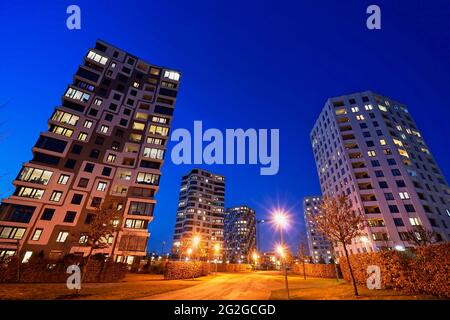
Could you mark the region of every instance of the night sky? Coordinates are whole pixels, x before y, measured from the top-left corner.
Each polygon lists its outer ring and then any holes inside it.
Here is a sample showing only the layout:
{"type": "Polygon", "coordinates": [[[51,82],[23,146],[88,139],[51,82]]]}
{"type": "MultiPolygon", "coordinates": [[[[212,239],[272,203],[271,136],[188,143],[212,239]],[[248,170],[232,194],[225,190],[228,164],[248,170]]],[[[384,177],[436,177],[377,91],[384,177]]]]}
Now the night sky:
{"type": "MultiPolygon", "coordinates": [[[[143,1],[55,1],[3,1],[0,11],[0,103],[3,107],[0,117],[0,196],[7,197],[13,190],[11,183],[23,163],[31,159],[31,148],[41,132],[47,130],[47,122],[87,51],[99,38],[152,63],[180,70],[183,74],[172,128],[186,128],[192,131],[194,120],[202,120],[204,128],[256,128],[280,128],[280,172],[274,176],[259,176],[259,166],[239,165],[203,166],[203,168],[226,176],[226,206],[246,204],[254,208],[259,218],[267,217],[273,207],[279,206],[289,209],[293,223],[287,237],[294,250],[303,227],[301,201],[304,196],[319,193],[320,189],[308,134],[327,98],[359,91],[372,90],[407,104],[409,109],[445,176],[449,178],[450,152],[448,147],[450,103],[450,1],[267,1],[143,1]],[[382,29],[373,31],[366,29],[366,7],[374,2],[382,8],[382,29]],[[70,31],[66,27],[66,7],[74,3],[81,7],[81,30],[70,31]]],[[[180,180],[193,166],[172,164],[168,155],[164,165],[154,218],[150,226],[151,236],[148,249],[160,251],[163,239],[170,245],[174,226],[180,180]]],[[[262,233],[263,249],[270,250],[278,238],[272,227],[266,225],[262,233]]]]}

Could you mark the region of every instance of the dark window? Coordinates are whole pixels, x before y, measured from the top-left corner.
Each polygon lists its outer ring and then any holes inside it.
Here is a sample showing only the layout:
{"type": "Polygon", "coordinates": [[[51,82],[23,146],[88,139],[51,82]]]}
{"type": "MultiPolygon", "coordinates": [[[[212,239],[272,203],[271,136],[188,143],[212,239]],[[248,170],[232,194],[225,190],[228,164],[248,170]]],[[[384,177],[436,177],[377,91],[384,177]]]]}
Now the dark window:
{"type": "Polygon", "coordinates": [[[98,110],[93,108],[92,107],[89,111],[89,115],[94,116],[94,117],[97,116],[98,112],[98,110]]]}
{"type": "Polygon", "coordinates": [[[406,187],[406,185],[404,181],[402,180],[396,180],[396,183],[397,187],[401,188],[406,187]]]}
{"type": "Polygon", "coordinates": [[[413,205],[411,204],[405,204],[404,206],[406,211],[409,212],[415,212],[415,209],[413,205]]]}
{"type": "Polygon", "coordinates": [[[127,126],[128,120],[124,119],[121,119],[120,121],[120,125],[125,126],[127,126]]]}
{"type": "Polygon", "coordinates": [[[380,181],[379,184],[380,188],[384,188],[382,189],[387,188],[388,188],[388,185],[386,181],[380,181]]]}
{"type": "Polygon", "coordinates": [[[106,140],[102,137],[101,136],[97,136],[94,143],[97,145],[103,145],[105,141],[106,140]]]}
{"type": "Polygon", "coordinates": [[[80,178],[78,185],[78,187],[85,188],[88,186],[89,180],[90,179],[84,178],[80,178]]]}
{"type": "Polygon", "coordinates": [[[131,109],[125,108],[123,112],[123,114],[128,115],[132,114],[131,113],[131,109]]]}
{"type": "Polygon", "coordinates": [[[124,131],[120,129],[117,129],[115,135],[115,136],[120,138],[124,136],[124,131]]]}
{"type": "Polygon", "coordinates": [[[116,93],[113,95],[113,99],[119,101],[121,99],[121,95],[116,93]]]}
{"type": "Polygon", "coordinates": [[[361,129],[366,129],[367,128],[367,124],[365,123],[361,123],[359,124],[361,129]]]}
{"type": "Polygon", "coordinates": [[[370,132],[366,131],[364,131],[363,134],[363,136],[367,138],[367,137],[371,137],[371,136],[370,132]]]}
{"type": "Polygon", "coordinates": [[[86,215],[85,222],[83,223],[87,224],[91,224],[94,218],[95,218],[95,214],[89,213],[86,215]]]}
{"type": "Polygon", "coordinates": [[[94,169],[95,165],[92,163],[87,163],[85,166],[84,170],[85,172],[89,172],[92,173],[94,169]]]}
{"type": "Polygon", "coordinates": [[[399,226],[398,227],[404,226],[404,223],[402,219],[400,218],[393,218],[395,226],[399,226]]]}
{"type": "Polygon", "coordinates": [[[91,204],[92,207],[98,207],[96,208],[100,207],[102,199],[103,198],[98,197],[94,197],[91,204]]]}
{"type": "Polygon", "coordinates": [[[113,168],[108,167],[104,167],[102,171],[102,175],[105,176],[110,176],[112,169],[113,168]]]}
{"type": "Polygon", "coordinates": [[[142,160],[140,164],[140,167],[146,168],[159,169],[160,167],[160,163],[144,160],[142,160]]]}
{"type": "Polygon", "coordinates": [[[80,67],[76,73],[77,75],[92,81],[95,82],[97,82],[99,78],[99,75],[95,73],[80,67]]]}
{"type": "Polygon", "coordinates": [[[127,104],[131,106],[133,106],[135,101],[132,99],[127,99],[127,104]]]}
{"type": "Polygon", "coordinates": [[[374,142],[372,141],[366,141],[367,148],[368,147],[373,147],[374,146],[374,142]]]}
{"type": "Polygon", "coordinates": [[[76,216],[76,212],[74,211],[67,211],[65,216],[64,218],[64,222],[70,223],[73,222],[76,216]]]}
{"type": "Polygon", "coordinates": [[[388,206],[391,213],[399,213],[399,209],[398,209],[397,205],[390,205],[388,206]]]}
{"type": "Polygon", "coordinates": [[[391,158],[387,159],[388,164],[391,165],[396,165],[396,163],[395,159],[391,158]]]}
{"type": "Polygon", "coordinates": [[[174,109],[169,107],[162,106],[156,105],[154,109],[154,112],[157,113],[167,115],[173,115],[174,109]]]}
{"type": "Polygon", "coordinates": [[[392,193],[384,193],[386,201],[387,200],[394,200],[394,197],[392,193]]]}
{"type": "Polygon", "coordinates": [[[72,198],[71,204],[75,204],[77,205],[81,204],[82,198],[83,200],[83,195],[81,194],[74,194],[72,198]]]}
{"type": "Polygon", "coordinates": [[[118,106],[117,104],[111,103],[109,107],[110,110],[116,111],[118,106]]]}
{"type": "Polygon", "coordinates": [[[35,146],[36,147],[56,152],[62,153],[64,150],[67,144],[67,142],[65,141],[49,137],[44,136],[40,136],[35,146]]]}
{"type": "Polygon", "coordinates": [[[76,144],[74,145],[73,146],[71,152],[71,153],[76,154],[80,154],[82,150],[82,146],[77,144],[76,144]]]}
{"type": "Polygon", "coordinates": [[[362,99],[363,102],[369,102],[369,98],[365,96],[363,96],[362,99]]]}
{"type": "Polygon", "coordinates": [[[54,214],[55,210],[56,209],[46,208],[45,208],[41,216],[41,220],[45,220],[50,221],[52,218],[54,214]]]}
{"type": "Polygon", "coordinates": [[[379,170],[376,170],[375,173],[376,177],[384,177],[384,175],[383,171],[379,170]]]}
{"type": "Polygon", "coordinates": [[[380,165],[379,161],[377,160],[371,160],[371,163],[373,167],[379,167],[380,165]]]}
{"type": "Polygon", "coordinates": [[[102,52],[106,52],[107,48],[106,46],[101,44],[97,42],[95,48],[100,51],[102,52]]]}
{"type": "Polygon", "coordinates": [[[111,122],[113,119],[113,115],[108,113],[109,114],[106,114],[104,119],[107,121],[111,122]]]}
{"type": "Polygon", "coordinates": [[[177,95],[177,91],[173,90],[166,89],[164,88],[160,88],[159,93],[160,94],[171,97],[175,98],[177,95]]]}
{"type": "Polygon", "coordinates": [[[69,169],[73,169],[74,168],[76,164],[76,160],[74,159],[69,159],[71,158],[67,159],[64,167],[69,169]]]}
{"type": "Polygon", "coordinates": [[[392,169],[391,172],[392,170],[392,175],[395,176],[401,176],[400,170],[398,169],[392,169]]]}
{"type": "Polygon", "coordinates": [[[83,113],[84,113],[85,107],[81,105],[74,102],[70,101],[64,99],[62,105],[65,107],[78,112],[83,113]]]}
{"type": "Polygon", "coordinates": [[[36,207],[30,206],[11,204],[2,204],[0,207],[0,221],[6,221],[24,223],[28,223],[31,219],[36,207]]]}
{"type": "Polygon", "coordinates": [[[60,159],[59,157],[49,155],[37,152],[35,152],[32,161],[56,166],[59,163],[60,159]]]}
{"type": "Polygon", "coordinates": [[[100,154],[100,150],[96,149],[92,149],[90,153],[90,158],[98,159],[98,158],[100,154]]]}

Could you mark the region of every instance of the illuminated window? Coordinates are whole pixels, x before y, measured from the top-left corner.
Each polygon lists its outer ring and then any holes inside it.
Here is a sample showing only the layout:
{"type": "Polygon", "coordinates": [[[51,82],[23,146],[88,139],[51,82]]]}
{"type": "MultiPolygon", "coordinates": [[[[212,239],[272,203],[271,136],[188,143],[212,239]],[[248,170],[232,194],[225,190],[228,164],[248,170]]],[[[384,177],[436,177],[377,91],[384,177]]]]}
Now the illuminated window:
{"type": "Polygon", "coordinates": [[[132,128],[135,130],[143,131],[145,127],[145,124],[143,123],[138,122],[134,122],[132,128]]]}
{"type": "Polygon", "coordinates": [[[364,116],[362,115],[357,115],[356,118],[357,120],[361,121],[365,120],[364,116]]]}
{"type": "Polygon", "coordinates": [[[148,119],[148,115],[144,113],[138,112],[137,112],[135,116],[136,119],[142,120],[146,121],[148,119]]]}
{"type": "Polygon", "coordinates": [[[163,127],[159,126],[151,125],[149,129],[149,133],[154,134],[158,134],[163,136],[167,136],[169,129],[167,127],[163,127]]]}
{"type": "Polygon", "coordinates": [[[339,108],[341,109],[336,109],[335,112],[336,115],[340,115],[347,114],[347,110],[344,108],[339,108]]]}
{"type": "Polygon", "coordinates": [[[103,125],[102,124],[100,131],[101,132],[106,134],[108,132],[109,128],[109,126],[103,125]]]}
{"type": "Polygon", "coordinates": [[[50,201],[57,202],[59,202],[61,198],[63,193],[60,191],[53,191],[52,195],[51,193],[50,201]]]}
{"type": "Polygon", "coordinates": [[[148,158],[157,159],[163,159],[164,155],[164,150],[155,148],[151,148],[145,147],[144,150],[143,156],[148,158]]]}
{"type": "Polygon", "coordinates": [[[368,156],[371,157],[375,157],[376,156],[376,152],[372,150],[369,150],[368,152],[368,156]]]}
{"type": "Polygon", "coordinates": [[[97,186],[97,191],[105,192],[104,191],[106,190],[107,184],[106,182],[102,182],[100,181],[97,186]]]}
{"type": "Polygon", "coordinates": [[[80,132],[77,139],[81,141],[86,141],[88,136],[87,133],[81,132],[80,132]]]}
{"type": "Polygon", "coordinates": [[[400,155],[405,157],[409,158],[409,156],[407,152],[408,151],[406,151],[402,149],[398,149],[400,155]]]}
{"type": "Polygon", "coordinates": [[[386,107],[382,105],[378,105],[378,108],[382,111],[387,112],[388,111],[386,107]]]}
{"type": "Polygon", "coordinates": [[[53,173],[54,172],[35,168],[28,167],[23,167],[17,179],[18,180],[33,183],[45,185],[47,185],[53,173]]]}
{"type": "Polygon", "coordinates": [[[179,81],[180,75],[179,73],[174,71],[170,71],[166,70],[164,73],[164,78],[166,78],[172,80],[179,81]]]}
{"type": "Polygon", "coordinates": [[[419,219],[420,218],[414,217],[416,218],[409,218],[410,222],[411,225],[413,226],[417,226],[421,225],[421,223],[419,219]]]}
{"type": "Polygon", "coordinates": [[[40,238],[43,231],[43,229],[36,229],[33,235],[31,240],[34,241],[38,241],[40,238]]]}
{"type": "Polygon", "coordinates": [[[90,96],[90,94],[85,93],[82,91],[74,89],[70,87],[69,87],[66,92],[65,95],[66,97],[83,102],[87,102],[89,100],[90,96]]]}
{"type": "Polygon", "coordinates": [[[359,107],[352,107],[351,109],[353,113],[359,112],[359,107]]]}
{"type": "Polygon", "coordinates": [[[75,115],[65,112],[58,110],[56,110],[53,115],[51,119],[54,121],[61,122],[59,123],[67,124],[75,126],[77,123],[79,119],[79,117],[75,115]]]}
{"type": "Polygon", "coordinates": [[[97,62],[103,65],[105,65],[108,60],[108,58],[104,57],[99,54],[95,53],[94,51],[90,50],[88,53],[87,58],[88,58],[97,62]]]}
{"type": "Polygon", "coordinates": [[[366,104],[365,107],[366,110],[373,110],[373,106],[370,104],[366,104]]]}
{"type": "Polygon", "coordinates": [[[109,154],[107,158],[107,162],[114,162],[116,159],[116,155],[112,154],[109,154]]]}
{"type": "Polygon", "coordinates": [[[92,127],[93,122],[89,120],[87,120],[85,121],[83,126],[86,128],[88,128],[88,129],[92,127]]]}
{"type": "Polygon", "coordinates": [[[403,147],[403,143],[399,140],[395,139],[393,139],[394,144],[399,145],[397,146],[403,147]]]}
{"type": "Polygon", "coordinates": [[[399,195],[402,200],[406,200],[411,198],[410,197],[408,193],[409,192],[399,192],[399,195]]]}
{"type": "Polygon", "coordinates": [[[69,236],[69,232],[65,231],[60,231],[58,234],[56,241],[56,242],[60,243],[64,243],[68,237],[69,236]]]}
{"type": "Polygon", "coordinates": [[[58,180],[58,184],[62,184],[63,185],[67,184],[68,181],[70,177],[69,175],[61,174],[58,180]]]}
{"type": "Polygon", "coordinates": [[[379,139],[380,145],[386,145],[386,141],[384,139],[380,139],[380,141],[379,139]]]}
{"type": "Polygon", "coordinates": [[[44,191],[43,189],[39,189],[27,187],[21,187],[17,188],[15,193],[13,194],[21,197],[37,199],[42,199],[43,195],[44,195],[44,191]]]}

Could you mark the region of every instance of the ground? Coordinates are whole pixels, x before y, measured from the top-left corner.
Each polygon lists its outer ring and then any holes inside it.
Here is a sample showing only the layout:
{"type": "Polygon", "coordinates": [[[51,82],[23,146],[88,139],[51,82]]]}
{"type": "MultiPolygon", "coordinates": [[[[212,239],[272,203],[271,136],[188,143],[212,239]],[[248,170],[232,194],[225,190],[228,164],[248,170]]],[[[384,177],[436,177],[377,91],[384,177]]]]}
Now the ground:
{"type": "MultiPolygon", "coordinates": [[[[159,275],[148,275],[128,274],[123,281],[115,283],[88,283],[83,286],[80,296],[74,296],[72,292],[66,288],[65,284],[0,284],[0,299],[136,299],[144,299],[175,300],[179,299],[198,300],[237,300],[246,299],[251,300],[286,299],[286,293],[284,287],[284,279],[280,273],[273,272],[239,273],[221,273],[192,280],[165,280],[159,275]]],[[[311,299],[316,300],[331,299],[356,299],[360,300],[369,299],[387,299],[391,300],[398,299],[434,299],[434,297],[426,296],[411,295],[396,291],[388,290],[369,290],[361,286],[359,290],[361,295],[355,298],[351,285],[335,279],[327,279],[309,278],[305,280],[300,275],[289,275],[290,299],[311,299]]]]}

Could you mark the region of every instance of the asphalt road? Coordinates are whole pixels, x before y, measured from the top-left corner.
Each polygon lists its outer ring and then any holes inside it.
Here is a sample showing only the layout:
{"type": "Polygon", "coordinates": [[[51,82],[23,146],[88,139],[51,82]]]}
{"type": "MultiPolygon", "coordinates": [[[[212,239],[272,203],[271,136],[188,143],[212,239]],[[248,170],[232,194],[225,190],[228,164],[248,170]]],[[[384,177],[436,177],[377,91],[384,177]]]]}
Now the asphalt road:
{"type": "Polygon", "coordinates": [[[233,273],[220,273],[214,278],[210,280],[188,288],[142,298],[146,300],[265,300],[269,299],[272,291],[284,288],[282,275],[278,272],[272,272],[233,273]]]}

